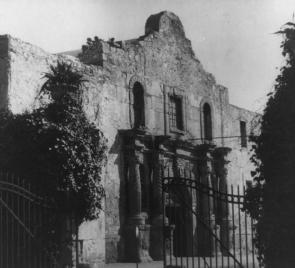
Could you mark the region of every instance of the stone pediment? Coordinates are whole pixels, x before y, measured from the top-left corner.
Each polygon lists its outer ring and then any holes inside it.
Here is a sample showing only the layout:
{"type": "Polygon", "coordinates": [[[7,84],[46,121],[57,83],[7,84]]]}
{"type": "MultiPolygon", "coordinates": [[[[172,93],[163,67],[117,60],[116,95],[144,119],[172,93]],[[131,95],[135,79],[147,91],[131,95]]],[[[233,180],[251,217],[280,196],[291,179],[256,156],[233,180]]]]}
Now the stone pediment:
{"type": "Polygon", "coordinates": [[[185,37],[185,34],[183,26],[179,18],[174,13],[166,11],[164,11],[157,14],[154,14],[149,17],[146,22],[145,27],[145,34],[147,35],[155,31],[162,33],[175,34],[185,37]]]}

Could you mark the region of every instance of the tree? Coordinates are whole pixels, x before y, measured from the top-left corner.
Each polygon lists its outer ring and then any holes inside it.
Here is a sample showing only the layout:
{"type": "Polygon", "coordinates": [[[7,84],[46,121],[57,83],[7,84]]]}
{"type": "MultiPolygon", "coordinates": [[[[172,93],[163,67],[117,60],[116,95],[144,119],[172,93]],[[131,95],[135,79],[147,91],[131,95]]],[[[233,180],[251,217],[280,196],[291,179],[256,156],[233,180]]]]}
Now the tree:
{"type": "Polygon", "coordinates": [[[294,253],[295,243],[295,154],[295,55],[295,24],[290,22],[283,26],[281,30],[276,33],[284,35],[284,39],[281,45],[282,53],[286,60],[285,66],[281,68],[279,76],[276,78],[275,91],[270,95],[262,117],[261,126],[261,134],[257,137],[252,138],[254,142],[252,160],[256,167],[252,174],[254,178],[254,185],[247,191],[246,198],[246,209],[256,221],[256,245],[258,248],[261,261],[267,267],[295,267],[295,255],[294,253]]]}
{"type": "Polygon", "coordinates": [[[63,211],[71,210],[79,221],[94,219],[98,217],[104,195],[104,190],[101,183],[102,169],[105,161],[106,141],[101,131],[92,123],[88,120],[83,110],[81,86],[86,82],[81,75],[69,64],[59,62],[56,66],[50,66],[50,72],[44,75],[46,81],[40,91],[38,98],[42,104],[40,108],[36,109],[32,112],[19,115],[14,115],[7,111],[3,111],[0,115],[0,168],[12,171],[28,179],[34,184],[43,186],[49,198],[53,200],[58,208],[63,211]]]}

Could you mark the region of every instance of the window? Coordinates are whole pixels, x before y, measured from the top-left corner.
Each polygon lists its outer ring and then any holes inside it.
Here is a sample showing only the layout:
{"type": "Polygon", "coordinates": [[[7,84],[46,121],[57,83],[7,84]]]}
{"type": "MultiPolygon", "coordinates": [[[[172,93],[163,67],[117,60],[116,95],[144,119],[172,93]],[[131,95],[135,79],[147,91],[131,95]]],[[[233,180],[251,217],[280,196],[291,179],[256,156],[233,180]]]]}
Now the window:
{"type": "Polygon", "coordinates": [[[240,121],[240,129],[241,143],[241,147],[247,147],[247,137],[246,126],[246,122],[244,121],[240,121]]]}
{"type": "Polygon", "coordinates": [[[139,82],[135,82],[134,86],[133,87],[133,92],[134,102],[133,106],[134,114],[134,127],[137,128],[141,127],[145,125],[145,119],[144,110],[145,112],[144,103],[144,91],[142,86],[139,82]]]}
{"type": "Polygon", "coordinates": [[[183,130],[183,125],[182,106],[182,98],[178,96],[172,95],[174,96],[170,96],[169,103],[169,118],[170,128],[178,130],[183,130]]]}
{"type": "Polygon", "coordinates": [[[205,103],[203,107],[203,111],[204,129],[204,139],[208,141],[211,141],[212,139],[212,124],[211,109],[210,105],[207,103],[205,103]]]}

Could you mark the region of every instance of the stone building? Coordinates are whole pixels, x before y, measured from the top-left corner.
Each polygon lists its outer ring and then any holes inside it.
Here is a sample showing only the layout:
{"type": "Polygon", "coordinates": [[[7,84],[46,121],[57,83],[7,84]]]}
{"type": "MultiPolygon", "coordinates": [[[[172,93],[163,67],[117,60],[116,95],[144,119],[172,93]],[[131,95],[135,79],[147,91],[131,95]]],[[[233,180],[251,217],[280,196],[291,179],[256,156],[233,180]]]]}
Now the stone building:
{"type": "Polygon", "coordinates": [[[251,179],[250,175],[251,165],[249,159],[250,154],[246,136],[254,129],[253,123],[258,114],[235,106],[229,103],[228,89],[218,84],[210,73],[206,72],[192,50],[191,42],[187,39],[181,22],[175,14],[166,11],[150,16],[146,21],[144,34],[136,39],[121,41],[110,40],[106,41],[96,38],[83,47],[80,55],[50,54],[37,47],[7,35],[0,36],[0,106],[4,108],[8,107],[13,113],[21,113],[38,105],[34,99],[43,83],[42,74],[49,70],[49,65],[61,61],[69,62],[78,70],[83,73],[88,81],[84,88],[84,107],[88,116],[104,133],[108,140],[108,159],[103,181],[106,192],[104,209],[99,220],[83,223],[79,229],[79,238],[82,242],[81,262],[88,263],[95,267],[98,263],[140,259],[141,261],[161,259],[162,211],[161,188],[161,177],[169,172],[169,176],[176,176],[178,172],[186,172],[195,177],[204,178],[213,171],[219,176],[220,188],[225,187],[230,184],[240,185],[251,179]],[[136,246],[136,231],[142,236],[142,245],[136,246]]]}

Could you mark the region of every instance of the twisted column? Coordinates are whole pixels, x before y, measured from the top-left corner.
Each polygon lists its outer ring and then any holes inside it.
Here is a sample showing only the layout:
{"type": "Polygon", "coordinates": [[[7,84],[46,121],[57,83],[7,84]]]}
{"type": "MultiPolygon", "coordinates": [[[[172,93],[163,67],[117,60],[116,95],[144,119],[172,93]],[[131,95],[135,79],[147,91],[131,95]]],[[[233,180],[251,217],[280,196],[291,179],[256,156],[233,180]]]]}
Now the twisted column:
{"type": "Polygon", "coordinates": [[[161,146],[155,153],[154,156],[154,169],[153,186],[152,184],[153,190],[153,214],[156,216],[162,215],[163,213],[162,192],[162,179],[164,160],[164,151],[161,146]]]}
{"type": "MultiPolygon", "coordinates": [[[[154,164],[153,183],[152,187],[153,193],[153,210],[152,212],[153,216],[151,234],[151,248],[150,252],[153,260],[163,260],[163,239],[171,239],[171,237],[166,237],[167,234],[171,234],[171,232],[165,232],[166,234],[163,235],[163,221],[165,225],[165,230],[170,228],[168,224],[168,218],[164,218],[163,205],[163,195],[162,197],[163,191],[162,186],[164,162],[164,150],[163,146],[159,145],[158,150],[155,151],[154,158],[154,164]]],[[[171,243],[166,244],[171,246],[171,243]]]]}
{"type": "Polygon", "coordinates": [[[213,178],[213,162],[212,153],[213,149],[212,145],[203,144],[199,146],[197,151],[199,171],[199,180],[202,186],[199,192],[198,202],[199,218],[197,218],[197,222],[198,246],[197,254],[200,256],[212,256],[215,251],[215,241],[214,237],[215,231],[214,232],[215,225],[214,202],[212,195],[212,188],[214,183],[213,178]]]}
{"type": "Polygon", "coordinates": [[[221,251],[223,255],[227,255],[229,250],[232,246],[232,242],[231,240],[232,234],[231,234],[233,227],[229,219],[229,210],[228,203],[226,200],[227,196],[225,194],[228,192],[228,184],[227,180],[228,172],[228,165],[229,161],[227,156],[231,149],[227,147],[220,147],[215,149],[214,153],[215,163],[215,171],[218,181],[217,190],[222,193],[224,193],[224,195],[221,195],[221,200],[218,200],[216,211],[216,220],[220,227],[220,238],[221,242],[224,247],[220,247],[221,251]]]}
{"type": "Polygon", "coordinates": [[[129,211],[130,215],[129,219],[132,223],[137,224],[144,224],[144,219],[141,214],[142,210],[142,194],[141,183],[140,166],[143,162],[143,157],[142,153],[135,150],[129,154],[128,164],[129,168],[129,186],[128,193],[130,202],[129,203],[129,211]]]}
{"type": "Polygon", "coordinates": [[[129,148],[128,155],[129,185],[128,191],[129,199],[129,220],[125,228],[126,232],[126,242],[129,244],[126,248],[126,260],[132,262],[147,262],[151,261],[151,257],[149,256],[150,240],[150,225],[145,223],[145,217],[142,212],[142,196],[143,190],[141,181],[146,179],[140,177],[143,175],[140,171],[140,165],[144,165],[144,161],[143,146],[140,142],[135,139],[133,145],[129,148]]]}

